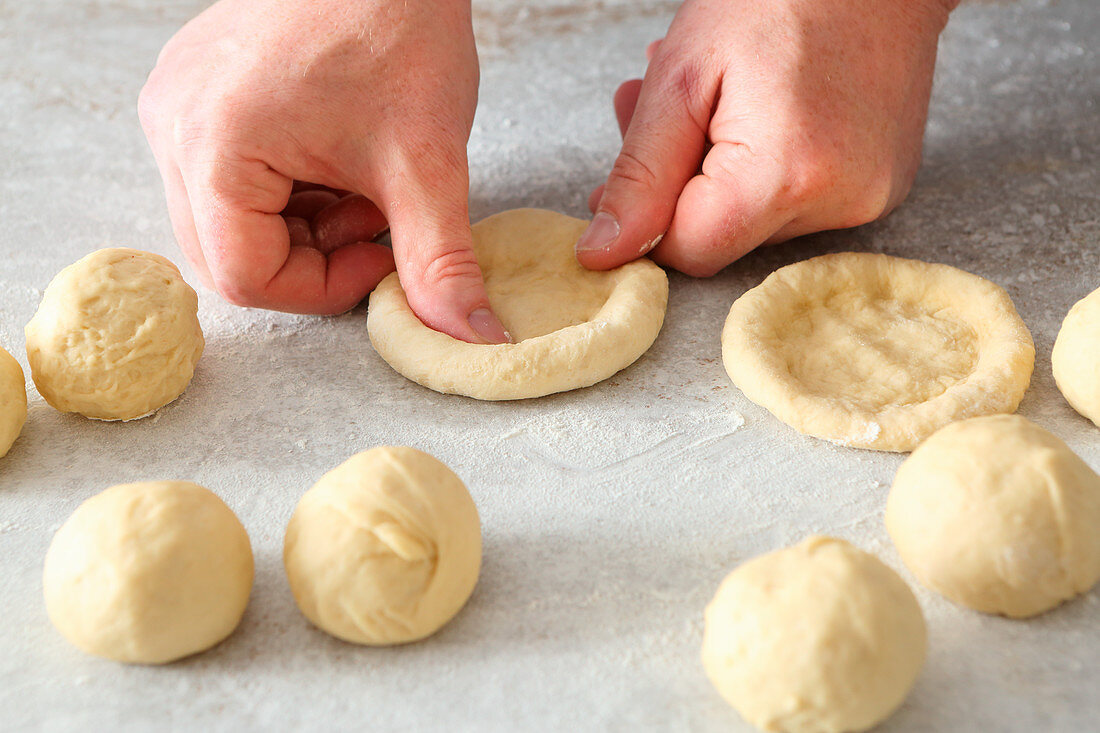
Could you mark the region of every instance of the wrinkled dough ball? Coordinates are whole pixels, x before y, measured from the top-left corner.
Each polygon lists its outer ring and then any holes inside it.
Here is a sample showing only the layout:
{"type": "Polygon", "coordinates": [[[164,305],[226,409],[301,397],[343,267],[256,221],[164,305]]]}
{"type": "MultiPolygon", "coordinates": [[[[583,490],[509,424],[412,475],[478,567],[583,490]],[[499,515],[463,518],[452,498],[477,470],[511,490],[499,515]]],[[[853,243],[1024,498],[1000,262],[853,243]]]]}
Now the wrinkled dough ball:
{"type": "Polygon", "coordinates": [[[1020,416],[992,416],[955,423],[932,435],[900,466],[886,504],[886,527],[904,562],[923,584],[958,603],[980,611],[1021,618],[1039,614],[1089,589],[1100,577],[1100,478],[1059,439],[1020,416]]]}
{"type": "Polygon", "coordinates": [[[926,654],[926,628],[919,605],[905,582],[884,563],[841,540],[815,535],[794,546],[750,560],[727,576],[706,611],[702,658],[707,675],[723,697],[752,725],[768,731],[861,731],[876,725],[900,706],[918,676],[926,654]]]}
{"type": "Polygon", "coordinates": [[[1057,337],[1052,354],[1053,373],[1058,387],[1069,403],[1081,414],[1100,426],[1100,290],[1096,290],[1073,306],[1064,321],[1057,337]]]}
{"type": "Polygon", "coordinates": [[[56,409],[105,420],[127,420],[142,417],[175,400],[188,386],[205,344],[197,317],[197,296],[170,261],[158,255],[126,248],[97,250],[62,270],[47,287],[38,310],[26,327],[27,353],[33,380],[44,399],[56,409]]]}
{"type": "Polygon", "coordinates": [[[4,349],[0,347],[0,458],[6,454],[20,434],[27,416],[27,400],[24,374],[18,362],[4,349]]]}
{"type": "Polygon", "coordinates": [[[71,643],[88,653],[127,663],[162,664],[205,650],[226,638],[236,628],[246,607],[253,581],[253,557],[247,533],[230,508],[208,489],[185,481],[161,481],[117,485],[83,502],[55,535],[46,557],[44,575],[45,606],[52,623],[71,643]]]}
{"type": "Polygon", "coordinates": [[[443,464],[426,453],[407,447],[377,447],[354,456],[322,477],[301,499],[287,527],[284,548],[284,562],[291,589],[301,612],[318,628],[347,641],[375,646],[415,641],[436,632],[460,610],[472,592],[478,578],[481,556],[480,524],[475,504],[461,480],[443,464]]]}

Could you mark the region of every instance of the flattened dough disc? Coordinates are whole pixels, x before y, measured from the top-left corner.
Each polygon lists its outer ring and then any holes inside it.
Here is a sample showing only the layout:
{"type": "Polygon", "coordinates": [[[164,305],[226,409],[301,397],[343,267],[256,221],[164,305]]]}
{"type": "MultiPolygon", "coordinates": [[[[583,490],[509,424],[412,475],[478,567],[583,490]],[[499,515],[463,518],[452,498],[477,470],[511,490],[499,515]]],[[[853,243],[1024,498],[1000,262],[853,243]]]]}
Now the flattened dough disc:
{"type": "Polygon", "coordinates": [[[869,253],[836,253],[782,267],[733,303],[722,334],[723,360],[729,376],[745,395],[800,432],[854,447],[907,452],[940,427],[967,417],[1014,412],[1028,386],[1034,363],[1033,339],[1005,291],[994,283],[952,267],[869,253]]]}
{"type": "Polygon", "coordinates": [[[573,247],[588,222],[546,210],[516,209],[492,216],[473,226],[474,250],[483,272],[492,307],[516,343],[488,346],[466,343],[426,327],[410,309],[396,272],[383,280],[369,298],[368,331],[374,348],[395,370],[411,380],[437,391],[488,400],[524,399],[589,386],[615,374],[638,359],[655,340],[662,325],[668,297],[667,277],[657,265],[643,258],[609,271],[590,271],[578,265],[573,247]]]}

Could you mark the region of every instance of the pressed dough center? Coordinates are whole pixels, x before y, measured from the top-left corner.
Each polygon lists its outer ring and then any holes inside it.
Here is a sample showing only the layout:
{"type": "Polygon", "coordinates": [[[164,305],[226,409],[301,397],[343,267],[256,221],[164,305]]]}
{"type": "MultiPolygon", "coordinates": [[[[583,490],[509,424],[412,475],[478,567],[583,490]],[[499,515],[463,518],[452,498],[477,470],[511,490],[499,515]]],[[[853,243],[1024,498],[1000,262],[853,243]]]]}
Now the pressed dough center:
{"type": "Polygon", "coordinates": [[[489,272],[486,277],[486,287],[493,309],[513,338],[517,342],[541,336],[591,320],[607,301],[612,286],[605,274],[587,271],[577,265],[577,270],[566,273],[532,266],[507,272],[489,272]]]}
{"type": "Polygon", "coordinates": [[[918,304],[841,294],[796,314],[779,340],[788,369],[810,394],[837,400],[850,407],[876,412],[884,407],[910,405],[930,400],[968,377],[974,370],[978,357],[977,336],[971,327],[944,311],[932,312],[918,304]]]}

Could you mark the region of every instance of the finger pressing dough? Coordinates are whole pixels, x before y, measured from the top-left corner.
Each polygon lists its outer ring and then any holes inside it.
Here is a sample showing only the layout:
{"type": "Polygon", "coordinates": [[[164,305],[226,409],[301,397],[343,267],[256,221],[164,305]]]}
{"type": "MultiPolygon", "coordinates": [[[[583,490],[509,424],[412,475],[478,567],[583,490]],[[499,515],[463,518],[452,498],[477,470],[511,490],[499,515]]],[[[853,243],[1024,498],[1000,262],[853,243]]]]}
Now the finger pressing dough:
{"type": "Polygon", "coordinates": [[[578,265],[573,246],[588,223],[550,211],[522,208],[491,216],[473,227],[473,245],[493,309],[513,338],[514,344],[480,345],[460,341],[426,327],[410,309],[396,273],[383,280],[369,298],[368,331],[374,348],[395,370],[413,381],[437,391],[490,400],[530,398],[592,385],[633,364],[652,344],[662,326],[669,289],[664,271],[647,259],[640,259],[609,271],[590,271],[578,265]]]}
{"type": "Polygon", "coordinates": [[[183,279],[174,264],[159,255],[126,248],[110,248],[93,252],[60,272],[48,286],[36,314],[25,328],[27,352],[33,380],[44,399],[56,409],[104,420],[127,420],[142,417],[175,400],[188,386],[205,344],[197,317],[197,294],[183,279]]]}
{"type": "Polygon", "coordinates": [[[706,610],[702,658],[707,675],[720,693],[748,722],[763,730],[813,733],[866,730],[886,718],[903,702],[923,666],[926,650],[926,628],[919,605],[903,579],[876,558],[839,539],[813,536],[794,546],[750,560],[727,576],[706,610]]]}
{"type": "Polygon", "coordinates": [[[1100,426],[1100,290],[1096,290],[1074,305],[1064,320],[1052,351],[1052,368],[1057,385],[1069,403],[1081,414],[1100,426]]]}
{"type": "Polygon", "coordinates": [[[469,597],[478,579],[481,557],[480,521],[473,500],[460,479],[446,466],[428,454],[409,447],[378,447],[358,454],[323,476],[301,499],[287,527],[284,545],[284,562],[291,590],[302,613],[318,628],[347,641],[370,645],[386,645],[410,642],[431,635],[457,614],[469,597]]]}
{"type": "Polygon", "coordinates": [[[814,258],[779,269],[732,304],[722,335],[723,362],[730,377],[746,396],[800,432],[850,446],[891,451],[909,451],[942,425],[972,416],[1015,411],[1027,388],[1035,361],[1032,338],[1004,289],[984,279],[948,266],[867,253],[839,253],[814,258]]]}
{"type": "Polygon", "coordinates": [[[0,458],[6,454],[21,432],[27,416],[27,400],[24,374],[18,362],[4,349],[0,347],[0,458]]]}
{"type": "Polygon", "coordinates": [[[127,663],[162,664],[205,650],[223,640],[236,628],[246,607],[253,581],[253,557],[247,533],[231,509],[208,489],[186,481],[159,481],[117,485],[83,502],[56,533],[47,552],[43,580],[46,609],[53,624],[71,643],[88,653],[127,663]]]}
{"type": "Polygon", "coordinates": [[[885,525],[901,557],[920,582],[956,602],[977,610],[1019,618],[1039,614],[1089,589],[1100,577],[1100,478],[1058,438],[1019,416],[1005,415],[971,419],[945,427],[922,444],[900,467],[888,498],[885,525]]]}

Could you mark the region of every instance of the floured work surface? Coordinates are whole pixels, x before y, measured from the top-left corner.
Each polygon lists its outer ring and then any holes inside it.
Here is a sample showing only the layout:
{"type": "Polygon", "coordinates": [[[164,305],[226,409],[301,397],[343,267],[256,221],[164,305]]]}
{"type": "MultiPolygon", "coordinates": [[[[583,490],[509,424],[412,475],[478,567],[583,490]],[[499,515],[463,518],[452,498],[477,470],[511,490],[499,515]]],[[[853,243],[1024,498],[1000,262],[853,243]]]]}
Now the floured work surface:
{"type": "MultiPolygon", "coordinates": [[[[943,40],[923,169],[911,199],[885,223],[758,252],[710,281],[673,276],[667,322],[653,347],[636,364],[593,388],[517,403],[488,403],[434,393],[395,374],[370,348],[363,309],[329,320],[234,309],[203,291],[199,308],[208,348],[185,395],[150,419],[111,425],[58,414],[32,392],[27,429],[0,464],[0,605],[0,726],[9,729],[120,729],[360,728],[368,718],[384,729],[474,731],[749,730],[708,684],[699,659],[703,609],[728,571],[747,557],[796,542],[811,532],[837,535],[875,553],[909,580],[882,527],[886,492],[902,456],[847,449],[795,433],[739,394],[721,368],[719,333],[732,301],[779,266],[828,252],[860,250],[951,264],[1005,286],[1036,340],[1036,369],[1019,412],[1067,441],[1093,468],[1100,467],[1100,432],[1059,397],[1050,374],[1050,349],[1062,318],[1074,302],[1100,285],[1100,135],[1091,101],[1100,98],[1100,61],[1093,40],[1100,31],[1092,0],[964,4],[943,40]],[[162,478],[194,480],[221,495],[246,524],[256,556],[256,585],[241,627],[224,645],[166,668],[125,667],[80,654],[49,625],[41,598],[41,564],[52,533],[82,500],[113,483],[162,478]],[[478,505],[485,536],[483,575],[468,605],[437,637],[395,649],[367,649],[339,642],[312,628],[294,607],[280,558],[283,529],[298,499],[321,475],[354,453],[377,444],[409,444],[437,456],[464,480],[478,505]]],[[[0,141],[0,342],[26,366],[21,333],[52,274],[97,246],[135,246],[183,261],[172,242],[160,182],[138,125],[133,100],[162,43],[198,7],[129,1],[74,8],[65,2],[28,5],[0,32],[0,58],[22,61],[0,67],[0,107],[8,124],[0,141]]],[[[611,165],[617,139],[609,98],[618,80],[641,74],[644,45],[665,32],[672,5],[654,0],[571,5],[497,0],[479,4],[482,69],[481,104],[471,144],[473,218],[532,205],[584,217],[584,198],[611,165]]],[[[1030,622],[1017,622],[974,614],[915,587],[929,624],[929,659],[910,698],[882,730],[1080,731],[1093,727],[1100,711],[1094,683],[1100,674],[1100,596],[1097,591],[1030,622]]]]}

